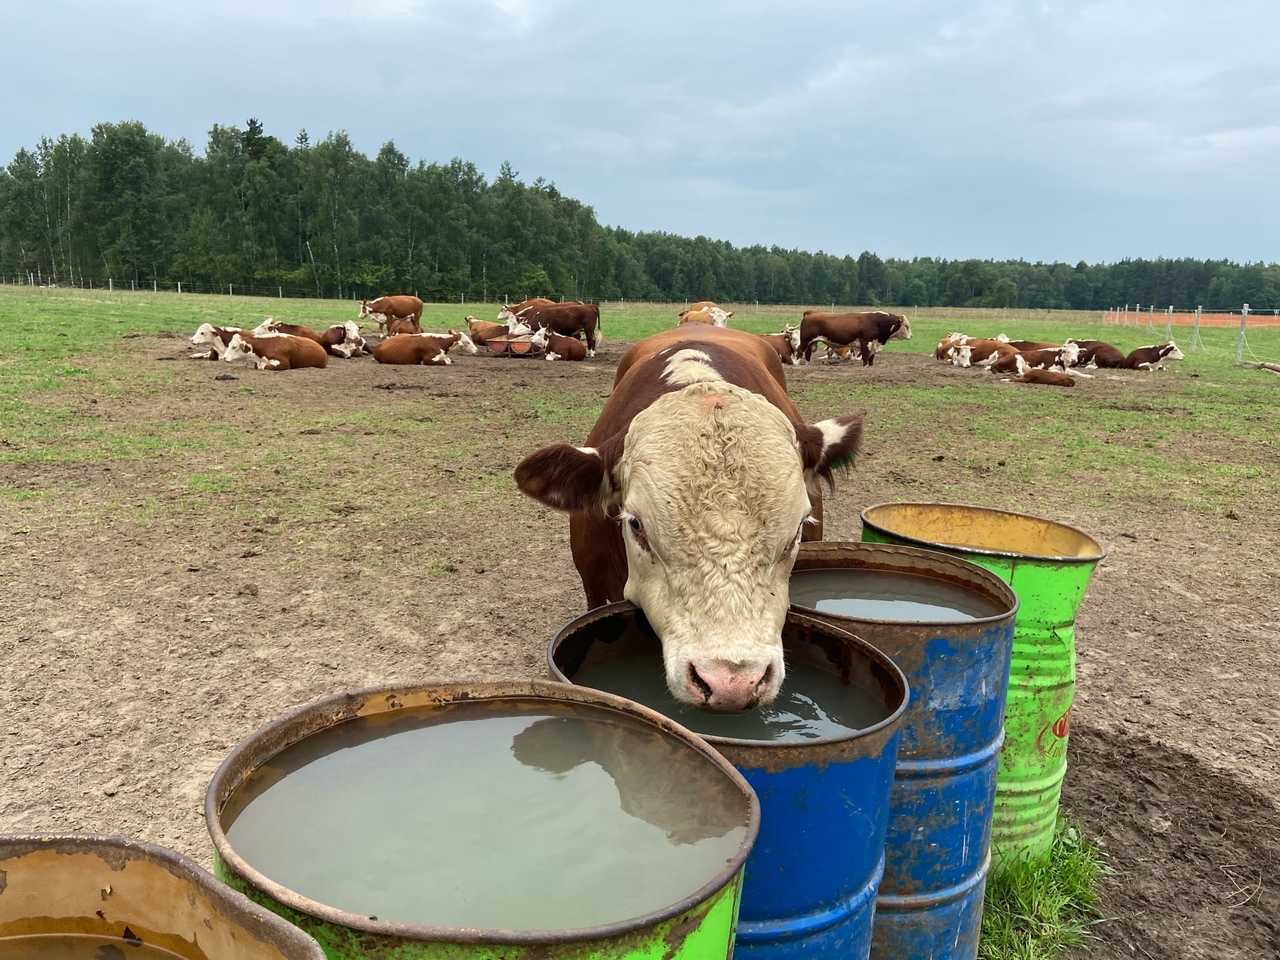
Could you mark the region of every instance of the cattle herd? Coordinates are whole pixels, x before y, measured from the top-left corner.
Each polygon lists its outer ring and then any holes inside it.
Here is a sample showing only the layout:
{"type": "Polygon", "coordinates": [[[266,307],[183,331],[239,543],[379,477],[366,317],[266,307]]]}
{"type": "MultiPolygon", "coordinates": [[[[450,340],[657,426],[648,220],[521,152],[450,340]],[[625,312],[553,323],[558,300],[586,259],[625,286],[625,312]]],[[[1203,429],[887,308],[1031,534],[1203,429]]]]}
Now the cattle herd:
{"type": "MultiPolygon", "coordinates": [[[[450,364],[449,350],[456,346],[473,355],[486,345],[490,351],[542,356],[547,360],[583,361],[594,356],[601,340],[599,307],[579,301],[557,302],[538,297],[501,308],[495,323],[466,316],[467,331],[423,332],[421,322],[424,302],[416,296],[386,296],[361,303],[359,319],[375,321],[382,336],[371,343],[364,338],[356,321],[335,324],[322,331],[268,319],[253,330],[204,323],[189,340],[200,349],[192,358],[229,361],[252,360],[258,369],[279,370],[326,366],[330,356],[350,359],[369,355],[382,364],[450,364]]],[[[937,344],[935,359],[960,367],[987,367],[1015,382],[1071,386],[1086,368],[1160,369],[1165,361],[1185,359],[1174,343],[1143,346],[1126,355],[1111,345],[1097,340],[1069,339],[1062,343],[1010,340],[1002,334],[990,339],[953,332],[937,344]]],[[[780,333],[755,335],[768,344],[784,364],[812,363],[815,348],[822,343],[828,362],[852,361],[855,351],[864,366],[872,366],[876,355],[891,340],[912,338],[907,317],[883,311],[839,313],[807,309],[797,326],[788,323],[780,333]]],[[[696,326],[726,327],[734,313],[711,301],[698,301],[679,313],[676,329],[684,328],[691,337],[696,326]]]]}
{"type": "Polygon", "coordinates": [[[960,367],[987,367],[995,374],[1013,374],[1008,379],[1013,382],[1073,387],[1076,378],[1092,376],[1081,370],[1104,368],[1154,371],[1162,368],[1165,361],[1181,360],[1185,357],[1173,342],[1142,346],[1125,355],[1113,345],[1097,340],[1068,338],[1064,343],[1018,340],[1010,340],[1002,334],[992,338],[972,337],[963,333],[953,333],[939,341],[934,355],[937,360],[960,367]]]}

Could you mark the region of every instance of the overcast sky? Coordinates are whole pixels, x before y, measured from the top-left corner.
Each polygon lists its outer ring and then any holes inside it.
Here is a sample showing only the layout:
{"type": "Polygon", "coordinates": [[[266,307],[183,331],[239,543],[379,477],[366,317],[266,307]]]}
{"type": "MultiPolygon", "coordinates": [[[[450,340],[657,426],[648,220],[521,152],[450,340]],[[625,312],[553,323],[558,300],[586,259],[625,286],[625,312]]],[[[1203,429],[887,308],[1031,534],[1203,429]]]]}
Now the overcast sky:
{"type": "Polygon", "coordinates": [[[518,0],[16,0],[0,3],[1,164],[45,135],[88,134],[96,122],[136,119],[168,139],[185,138],[202,154],[212,124],[242,126],[252,116],[288,145],[304,127],[314,142],[340,129],[368,156],[390,139],[413,161],[471,160],[491,178],[508,159],[526,182],[541,176],[593,207],[602,224],[844,254],[1111,262],[1124,257],[1225,257],[1240,261],[1280,261],[1280,3],[1275,0],[895,0],[776,0],[769,2],[518,0]]]}

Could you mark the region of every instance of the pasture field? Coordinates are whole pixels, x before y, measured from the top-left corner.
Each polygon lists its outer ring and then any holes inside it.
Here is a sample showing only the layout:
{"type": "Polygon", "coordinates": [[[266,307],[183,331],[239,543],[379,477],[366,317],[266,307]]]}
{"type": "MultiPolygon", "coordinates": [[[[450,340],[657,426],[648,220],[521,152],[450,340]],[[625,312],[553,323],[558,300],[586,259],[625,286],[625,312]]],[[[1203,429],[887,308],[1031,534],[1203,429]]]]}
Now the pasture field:
{"type": "MultiPolygon", "coordinates": [[[[149,839],[211,863],[201,804],[212,773],[235,742],[282,712],[333,691],[398,680],[544,675],[545,642],[584,602],[569,555],[566,519],[518,494],[510,473],[522,456],[548,441],[582,442],[600,408],[626,344],[673,323],[678,306],[604,305],[602,354],[583,365],[455,354],[452,367],[384,367],[367,358],[282,374],[192,360],[186,338],[204,320],[253,326],[268,316],[320,326],[356,317],[354,303],[0,288],[0,712],[0,831],[95,831],[149,839]]],[[[1004,384],[986,371],[954,369],[932,360],[935,342],[950,330],[1048,339],[1097,336],[1125,349],[1161,340],[1160,331],[1100,325],[1096,315],[1013,319],[1002,314],[910,312],[915,339],[891,344],[870,369],[849,363],[787,368],[791,393],[809,420],[866,409],[864,454],[825,502],[827,539],[859,539],[861,507],[886,500],[956,501],[1023,511],[1082,527],[1108,549],[1079,612],[1079,676],[1063,805],[1116,871],[1103,887],[1104,922],[1087,954],[1103,958],[1253,960],[1280,955],[1280,638],[1280,563],[1274,543],[1280,519],[1280,376],[1233,364],[1235,330],[1203,329],[1204,351],[1189,352],[1189,329],[1175,330],[1188,359],[1156,374],[1106,370],[1068,390],[1004,384]]],[[[731,325],[764,333],[798,320],[802,308],[740,308],[731,325]]],[[[467,312],[492,320],[495,305],[427,306],[427,328],[457,326],[467,312]]],[[[1250,330],[1246,358],[1280,360],[1280,328],[1250,330]]]]}

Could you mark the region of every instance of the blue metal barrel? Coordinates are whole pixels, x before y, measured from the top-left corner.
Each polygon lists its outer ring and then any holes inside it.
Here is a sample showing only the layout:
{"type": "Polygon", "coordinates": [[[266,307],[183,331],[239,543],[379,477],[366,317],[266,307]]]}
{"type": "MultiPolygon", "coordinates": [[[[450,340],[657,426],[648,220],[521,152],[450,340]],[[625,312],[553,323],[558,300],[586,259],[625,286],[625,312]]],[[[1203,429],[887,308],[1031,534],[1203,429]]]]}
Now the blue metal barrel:
{"type": "MultiPolygon", "coordinates": [[[[738,768],[755,791],[762,807],[760,832],[747,863],[734,956],[740,960],[863,960],[869,956],[876,894],[885,867],[884,846],[901,724],[908,698],[906,679],[889,658],[866,642],[817,617],[792,610],[782,630],[786,660],[823,669],[875,696],[884,706],[884,721],[845,736],[779,743],[708,736],[703,738],[738,768]]],[[[569,683],[587,662],[646,649],[657,664],[661,647],[641,611],[629,602],[598,607],[564,624],[547,648],[551,677],[569,683]]]]}
{"type": "Polygon", "coordinates": [[[886,840],[886,865],[877,900],[872,956],[878,960],[971,960],[977,956],[986,879],[990,864],[990,844],[1017,597],[999,577],[971,563],[922,549],[862,543],[802,543],[794,571],[823,569],[847,572],[855,591],[859,571],[929,579],[979,595],[982,605],[999,612],[983,618],[932,622],[860,618],[793,607],[853,632],[891,657],[908,678],[913,695],[904,720],[886,840]]]}

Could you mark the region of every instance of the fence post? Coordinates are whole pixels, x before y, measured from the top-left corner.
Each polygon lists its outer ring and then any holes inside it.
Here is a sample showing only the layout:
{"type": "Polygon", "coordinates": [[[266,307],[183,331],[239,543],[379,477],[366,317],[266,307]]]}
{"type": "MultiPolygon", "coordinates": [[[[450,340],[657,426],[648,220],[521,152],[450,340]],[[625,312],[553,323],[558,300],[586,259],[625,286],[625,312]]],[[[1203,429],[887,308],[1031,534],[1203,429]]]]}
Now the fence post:
{"type": "Polygon", "coordinates": [[[282,286],[278,286],[278,298],[282,299],[282,286]]]}
{"type": "Polygon", "coordinates": [[[1150,304],[1149,307],[1147,328],[1148,332],[1152,330],[1152,326],[1154,313],[1154,304],[1150,304]]]}
{"type": "Polygon", "coordinates": [[[182,292],[182,288],[181,281],[177,281],[177,291],[180,295],[182,292]]]}
{"type": "Polygon", "coordinates": [[[1124,306],[1124,326],[1129,326],[1129,305],[1126,303],[1124,306]]]}
{"type": "Polygon", "coordinates": [[[1245,303],[1242,308],[1241,319],[1237,344],[1236,349],[1235,361],[1237,364],[1242,362],[1242,356],[1245,343],[1245,333],[1249,308],[1249,304],[1245,303]]]}
{"type": "Polygon", "coordinates": [[[1172,319],[1173,306],[1171,305],[1167,307],[1166,316],[1166,342],[1172,339],[1172,319]]]}
{"type": "Polygon", "coordinates": [[[1193,338],[1191,348],[1193,350],[1197,349],[1198,345],[1200,324],[1201,320],[1202,306],[1198,304],[1195,314],[1195,320],[1193,330],[1193,338]]]}
{"type": "Polygon", "coordinates": [[[113,292],[113,278],[109,278],[109,292],[113,292]]]}
{"type": "Polygon", "coordinates": [[[233,284],[229,284],[228,286],[229,290],[228,296],[233,296],[233,284]]]}

